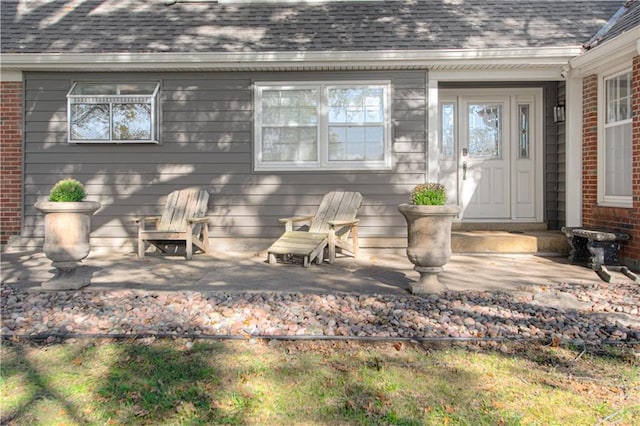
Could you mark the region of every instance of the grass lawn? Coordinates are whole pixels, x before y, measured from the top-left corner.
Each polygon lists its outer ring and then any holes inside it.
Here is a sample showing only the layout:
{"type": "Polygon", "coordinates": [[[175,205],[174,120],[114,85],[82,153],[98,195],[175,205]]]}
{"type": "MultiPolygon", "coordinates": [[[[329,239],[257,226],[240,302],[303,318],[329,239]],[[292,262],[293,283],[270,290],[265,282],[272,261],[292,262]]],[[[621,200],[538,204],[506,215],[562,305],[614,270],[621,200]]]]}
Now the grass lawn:
{"type": "Polygon", "coordinates": [[[51,345],[4,341],[1,348],[0,402],[1,424],[109,425],[166,424],[353,425],[590,425],[601,424],[640,425],[640,362],[637,347],[615,347],[578,349],[519,343],[496,344],[481,348],[472,344],[424,344],[401,342],[368,343],[340,341],[193,341],[177,340],[136,341],[82,340],[51,345]]]}

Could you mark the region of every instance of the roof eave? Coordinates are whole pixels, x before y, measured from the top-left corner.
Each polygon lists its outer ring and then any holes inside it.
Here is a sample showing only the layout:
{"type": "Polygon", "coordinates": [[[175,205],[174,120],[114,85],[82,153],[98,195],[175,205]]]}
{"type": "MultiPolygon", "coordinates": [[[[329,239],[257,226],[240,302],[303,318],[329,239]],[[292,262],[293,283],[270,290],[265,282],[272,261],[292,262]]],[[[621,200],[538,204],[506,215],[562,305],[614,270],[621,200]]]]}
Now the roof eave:
{"type": "Polygon", "coordinates": [[[636,27],[612,39],[597,46],[570,60],[570,66],[578,71],[580,75],[584,76],[600,72],[609,68],[616,63],[625,60],[638,54],[638,43],[640,39],[640,27],[636,27]]]}
{"type": "Polygon", "coordinates": [[[558,47],[426,50],[348,51],[292,52],[265,52],[170,53],[44,53],[40,54],[24,53],[3,53],[0,68],[4,71],[127,71],[212,70],[266,70],[289,69],[356,69],[371,68],[404,69],[429,68],[434,66],[491,65],[501,66],[544,65],[553,66],[566,64],[568,60],[580,54],[582,48],[578,46],[558,47]]]}

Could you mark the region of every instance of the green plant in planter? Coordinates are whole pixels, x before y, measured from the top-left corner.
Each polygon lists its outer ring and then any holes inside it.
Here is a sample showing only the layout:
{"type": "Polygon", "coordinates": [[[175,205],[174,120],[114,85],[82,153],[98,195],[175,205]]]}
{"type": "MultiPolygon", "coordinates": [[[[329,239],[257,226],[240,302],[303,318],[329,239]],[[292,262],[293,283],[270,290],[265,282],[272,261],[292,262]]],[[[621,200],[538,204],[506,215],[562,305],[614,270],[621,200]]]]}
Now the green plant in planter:
{"type": "Polygon", "coordinates": [[[412,204],[417,205],[444,205],[446,201],[446,193],[444,185],[430,181],[429,183],[417,185],[412,192],[411,199],[412,204]]]}
{"type": "Polygon", "coordinates": [[[79,202],[83,200],[86,195],[83,184],[77,180],[71,178],[67,178],[59,181],[54,185],[50,192],[49,201],[54,202],[79,202]]]}

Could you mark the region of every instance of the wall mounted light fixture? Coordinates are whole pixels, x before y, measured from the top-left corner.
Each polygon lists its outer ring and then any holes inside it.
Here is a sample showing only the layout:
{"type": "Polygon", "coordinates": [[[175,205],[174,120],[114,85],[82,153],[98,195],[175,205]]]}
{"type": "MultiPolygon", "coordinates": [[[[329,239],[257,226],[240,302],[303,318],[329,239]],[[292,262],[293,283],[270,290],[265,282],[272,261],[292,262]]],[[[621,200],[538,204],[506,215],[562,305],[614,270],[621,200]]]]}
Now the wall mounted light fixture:
{"type": "Polygon", "coordinates": [[[554,122],[564,122],[565,120],[565,105],[563,104],[558,104],[553,108],[554,116],[554,122]]]}

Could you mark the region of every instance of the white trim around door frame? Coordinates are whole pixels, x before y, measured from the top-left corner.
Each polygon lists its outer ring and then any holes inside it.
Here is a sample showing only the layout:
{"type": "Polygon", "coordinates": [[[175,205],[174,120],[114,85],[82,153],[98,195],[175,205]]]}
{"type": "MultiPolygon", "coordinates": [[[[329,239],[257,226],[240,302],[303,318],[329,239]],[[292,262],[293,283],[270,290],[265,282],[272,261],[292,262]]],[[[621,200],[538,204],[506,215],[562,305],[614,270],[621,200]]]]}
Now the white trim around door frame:
{"type": "MultiPolygon", "coordinates": [[[[437,179],[448,187],[450,202],[460,204],[462,211],[461,220],[492,222],[542,222],[544,210],[543,189],[543,156],[544,152],[543,99],[543,88],[502,88],[472,89],[439,89],[436,100],[430,99],[430,115],[429,120],[430,128],[429,161],[427,174],[431,179],[437,174],[437,179]],[[508,177],[508,182],[503,186],[505,207],[499,215],[487,207],[486,215],[481,206],[476,208],[472,218],[464,213],[471,199],[468,193],[464,199],[463,184],[471,176],[475,179],[482,179],[478,168],[483,162],[463,161],[462,149],[470,150],[468,145],[460,140],[467,132],[462,114],[467,114],[465,105],[485,101],[501,105],[505,108],[502,120],[507,128],[503,129],[502,136],[508,145],[503,151],[506,163],[502,160],[501,167],[507,167],[500,171],[508,177]],[[454,148],[443,149],[440,143],[443,127],[441,108],[442,104],[455,105],[454,148]],[[528,117],[527,128],[522,130],[519,115],[525,110],[528,117]],[[528,131],[527,150],[520,147],[523,130],[528,131]],[[468,162],[475,170],[466,170],[462,165],[468,162]],[[474,175],[467,175],[472,171],[474,175]]],[[[496,185],[496,182],[488,183],[483,181],[484,185],[496,185]]],[[[484,194],[494,189],[485,187],[484,194]]]]}

